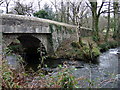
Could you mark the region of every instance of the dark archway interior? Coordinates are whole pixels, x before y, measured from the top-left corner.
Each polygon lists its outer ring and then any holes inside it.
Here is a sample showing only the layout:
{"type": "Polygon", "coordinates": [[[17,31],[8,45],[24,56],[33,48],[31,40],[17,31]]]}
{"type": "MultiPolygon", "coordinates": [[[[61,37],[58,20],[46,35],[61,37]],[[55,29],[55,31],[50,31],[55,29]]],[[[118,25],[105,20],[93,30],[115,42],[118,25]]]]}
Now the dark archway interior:
{"type": "Polygon", "coordinates": [[[41,45],[41,41],[35,37],[34,37],[30,35],[23,35],[17,38],[20,42],[21,43],[23,48],[24,48],[24,55],[22,55],[25,60],[27,63],[27,67],[31,67],[33,70],[37,70],[37,68],[41,61],[40,62],[41,58],[41,52],[38,52],[38,48],[42,47],[41,46],[40,43],[41,45]]]}

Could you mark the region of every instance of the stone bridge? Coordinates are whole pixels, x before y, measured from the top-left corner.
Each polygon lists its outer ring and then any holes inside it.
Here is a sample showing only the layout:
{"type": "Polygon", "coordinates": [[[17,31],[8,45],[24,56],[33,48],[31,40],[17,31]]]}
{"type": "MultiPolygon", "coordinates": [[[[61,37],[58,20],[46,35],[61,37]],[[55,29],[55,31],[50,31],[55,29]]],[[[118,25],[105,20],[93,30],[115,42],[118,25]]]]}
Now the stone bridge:
{"type": "MultiPolygon", "coordinates": [[[[22,50],[23,51],[18,51],[19,53],[15,55],[19,55],[18,54],[27,62],[28,67],[29,65],[33,66],[34,65],[36,70],[42,58],[41,56],[45,55],[46,53],[50,55],[50,54],[54,54],[54,53],[61,44],[63,42],[65,42],[69,40],[72,42],[74,41],[78,41],[79,35],[82,36],[87,36],[91,35],[91,30],[83,27],[81,27],[80,31],[77,31],[77,26],[67,24],[54,21],[50,20],[33,17],[24,16],[20,15],[4,14],[0,14],[0,37],[2,32],[2,42],[3,52],[5,48],[10,46],[12,45],[14,46],[19,45],[22,50]],[[17,43],[14,43],[15,42],[17,43]]],[[[11,55],[7,55],[6,58],[9,61],[13,61],[18,59],[14,56],[14,57],[11,55]]],[[[14,55],[16,53],[15,51],[14,55]]],[[[0,38],[1,40],[1,36],[0,38]]],[[[18,50],[20,50],[19,48],[18,50]]]]}
{"type": "MultiPolygon", "coordinates": [[[[78,39],[79,35],[77,31],[77,26],[67,24],[54,21],[50,20],[44,19],[33,17],[24,16],[20,15],[5,14],[1,14],[0,17],[0,22],[1,20],[0,26],[2,30],[3,38],[3,47],[9,46],[11,43],[17,39],[19,40],[23,47],[28,47],[33,49],[34,47],[38,48],[40,44],[41,43],[43,47],[44,47],[48,54],[49,53],[53,53],[60,45],[63,41],[70,39],[73,41],[77,41],[78,39]]],[[[91,30],[83,27],[82,26],[80,31],[82,36],[86,36],[90,35],[91,30]]]]}

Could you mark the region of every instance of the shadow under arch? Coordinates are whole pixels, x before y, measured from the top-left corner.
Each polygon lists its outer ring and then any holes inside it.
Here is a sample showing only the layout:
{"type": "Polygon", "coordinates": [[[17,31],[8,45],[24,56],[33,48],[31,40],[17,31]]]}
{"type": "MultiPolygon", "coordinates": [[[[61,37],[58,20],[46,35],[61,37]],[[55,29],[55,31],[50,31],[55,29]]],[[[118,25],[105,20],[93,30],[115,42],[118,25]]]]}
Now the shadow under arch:
{"type": "Polygon", "coordinates": [[[20,42],[23,48],[24,54],[23,56],[22,54],[22,56],[27,63],[27,67],[26,65],[27,68],[31,67],[32,69],[36,71],[38,66],[41,62],[41,58],[42,56],[47,54],[45,47],[38,38],[35,37],[31,35],[22,35],[17,38],[20,42]],[[38,51],[39,48],[40,51],[38,51]]]}

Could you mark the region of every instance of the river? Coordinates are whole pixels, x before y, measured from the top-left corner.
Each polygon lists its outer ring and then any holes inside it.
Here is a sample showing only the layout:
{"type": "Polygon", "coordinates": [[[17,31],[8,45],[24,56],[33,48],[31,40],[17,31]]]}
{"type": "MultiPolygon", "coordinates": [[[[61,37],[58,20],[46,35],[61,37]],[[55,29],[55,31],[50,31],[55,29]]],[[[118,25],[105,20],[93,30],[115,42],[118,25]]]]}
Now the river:
{"type": "MultiPolygon", "coordinates": [[[[98,57],[98,62],[100,63],[96,64],[85,63],[82,61],[78,61],[61,59],[57,60],[47,60],[46,65],[47,63],[48,68],[43,68],[46,70],[50,71],[50,70],[54,71],[54,74],[57,66],[59,66],[57,65],[64,63],[62,62],[66,62],[66,65],[67,63],[70,67],[74,67],[78,69],[77,70],[73,70],[74,76],[77,78],[82,77],[86,78],[84,80],[80,80],[78,84],[79,85],[81,85],[78,87],[85,88],[91,87],[94,88],[118,88],[120,85],[118,85],[119,80],[120,76],[118,73],[119,73],[118,70],[119,64],[118,66],[120,59],[120,46],[119,48],[111,49],[110,49],[107,51],[103,53],[98,57]],[[89,82],[91,81],[92,83],[89,82]]],[[[8,59],[9,63],[10,62],[12,61],[8,59]]]]}
{"type": "MultiPolygon", "coordinates": [[[[120,48],[115,48],[117,49],[109,49],[109,51],[105,52],[100,55],[98,59],[99,63],[100,64],[83,64],[86,65],[82,68],[81,68],[74,72],[75,76],[78,77],[82,76],[86,77],[93,82],[94,82],[92,87],[94,88],[98,88],[96,87],[101,88],[99,87],[106,88],[117,88],[118,86],[118,80],[119,76],[118,71],[118,62],[120,58],[118,58],[120,54],[120,52],[117,50],[120,50],[120,48]]],[[[89,84],[85,84],[86,85],[82,87],[89,87],[89,84]]],[[[84,84],[83,83],[84,82],[80,83],[80,84],[84,84]]]]}

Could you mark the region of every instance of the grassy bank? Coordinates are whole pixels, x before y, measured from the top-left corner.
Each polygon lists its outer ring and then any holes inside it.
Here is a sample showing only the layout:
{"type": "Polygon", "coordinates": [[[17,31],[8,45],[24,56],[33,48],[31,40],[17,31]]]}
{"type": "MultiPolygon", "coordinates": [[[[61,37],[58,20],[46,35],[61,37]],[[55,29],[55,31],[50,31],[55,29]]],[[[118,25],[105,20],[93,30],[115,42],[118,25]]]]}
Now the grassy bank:
{"type": "Polygon", "coordinates": [[[54,53],[56,53],[56,57],[59,58],[65,58],[72,59],[70,58],[77,60],[75,59],[80,60],[82,60],[86,62],[93,61],[97,58],[96,57],[100,55],[100,50],[96,43],[94,41],[93,42],[91,38],[83,38],[78,41],[80,42],[74,42],[70,43],[69,41],[65,42],[63,42],[60,48],[58,48],[56,52],[54,53]]]}
{"type": "Polygon", "coordinates": [[[98,43],[94,42],[91,37],[86,37],[82,38],[78,41],[80,42],[72,42],[72,43],[68,40],[62,43],[60,47],[59,47],[55,53],[56,55],[53,57],[60,58],[64,58],[76,60],[81,60],[87,62],[92,61],[93,63],[96,62],[97,58],[101,53],[106,51],[111,48],[115,48],[119,46],[120,44],[118,41],[112,40],[107,42],[103,41],[101,41],[98,43]]]}

